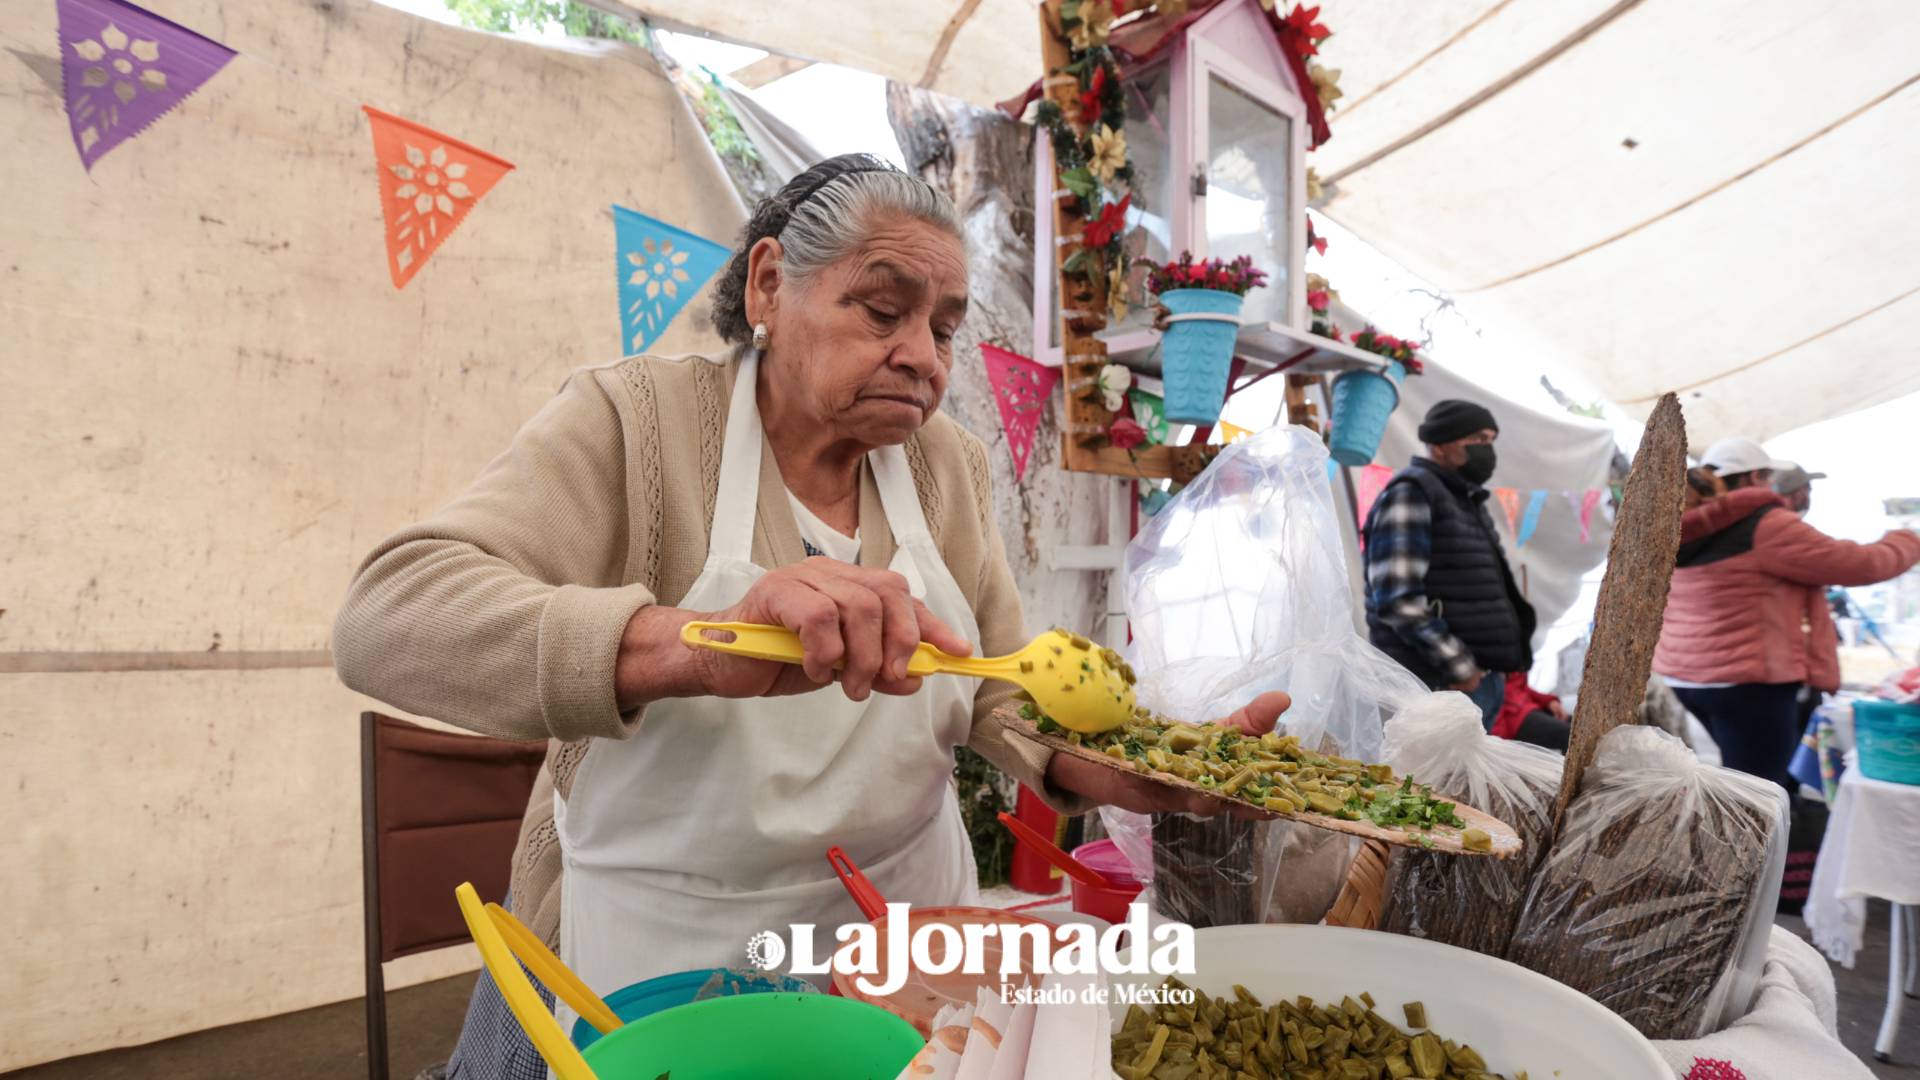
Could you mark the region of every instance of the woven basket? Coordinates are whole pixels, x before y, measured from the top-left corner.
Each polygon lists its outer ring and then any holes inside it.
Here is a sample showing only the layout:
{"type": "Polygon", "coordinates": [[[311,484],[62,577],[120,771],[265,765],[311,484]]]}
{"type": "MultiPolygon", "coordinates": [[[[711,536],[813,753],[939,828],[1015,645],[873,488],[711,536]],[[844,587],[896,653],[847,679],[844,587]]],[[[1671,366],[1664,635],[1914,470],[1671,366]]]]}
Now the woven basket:
{"type": "Polygon", "coordinates": [[[1367,840],[1362,843],[1350,866],[1346,880],[1324,920],[1327,925],[1364,929],[1375,929],[1379,926],[1386,898],[1387,868],[1391,850],[1389,845],[1377,840],[1367,840]]]}

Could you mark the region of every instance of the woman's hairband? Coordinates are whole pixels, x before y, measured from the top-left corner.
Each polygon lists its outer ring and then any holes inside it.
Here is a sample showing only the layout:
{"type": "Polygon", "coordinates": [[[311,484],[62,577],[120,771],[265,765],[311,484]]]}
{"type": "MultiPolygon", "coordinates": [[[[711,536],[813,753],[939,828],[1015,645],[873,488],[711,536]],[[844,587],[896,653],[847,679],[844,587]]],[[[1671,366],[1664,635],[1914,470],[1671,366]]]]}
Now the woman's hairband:
{"type": "MultiPolygon", "coordinates": [[[[869,172],[896,173],[903,176],[910,175],[884,162],[877,162],[853,167],[832,174],[814,184],[790,203],[788,209],[789,217],[824,188],[837,180],[850,175],[869,172]]],[[[915,177],[911,177],[925,186],[925,181],[915,177]]]]}

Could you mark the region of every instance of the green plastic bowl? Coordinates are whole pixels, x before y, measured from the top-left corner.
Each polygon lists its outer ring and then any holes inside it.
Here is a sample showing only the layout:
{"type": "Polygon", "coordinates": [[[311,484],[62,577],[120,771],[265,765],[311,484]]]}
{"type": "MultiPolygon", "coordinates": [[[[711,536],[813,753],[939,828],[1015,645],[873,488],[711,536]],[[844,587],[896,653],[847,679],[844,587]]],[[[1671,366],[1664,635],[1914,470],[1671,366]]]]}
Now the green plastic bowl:
{"type": "Polygon", "coordinates": [[[824,994],[761,993],[712,999],[680,1006],[632,1021],[583,1050],[583,1056],[601,1080],[653,1080],[668,1073],[672,1080],[763,1080],[770,1077],[792,1077],[810,1080],[894,1080],[926,1042],[909,1023],[873,1005],[824,994]]]}

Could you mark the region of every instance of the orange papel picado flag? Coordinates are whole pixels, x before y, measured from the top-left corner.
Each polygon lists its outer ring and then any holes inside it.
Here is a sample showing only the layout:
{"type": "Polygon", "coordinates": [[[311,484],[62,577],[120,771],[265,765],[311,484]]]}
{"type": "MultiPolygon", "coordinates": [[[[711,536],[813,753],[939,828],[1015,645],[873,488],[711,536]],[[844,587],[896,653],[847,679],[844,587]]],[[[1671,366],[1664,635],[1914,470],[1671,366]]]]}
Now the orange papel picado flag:
{"type": "Polygon", "coordinates": [[[410,121],[362,105],[370,119],[386,233],[389,271],[396,288],[403,288],[474,207],[514,165],[502,159],[410,121]]]}

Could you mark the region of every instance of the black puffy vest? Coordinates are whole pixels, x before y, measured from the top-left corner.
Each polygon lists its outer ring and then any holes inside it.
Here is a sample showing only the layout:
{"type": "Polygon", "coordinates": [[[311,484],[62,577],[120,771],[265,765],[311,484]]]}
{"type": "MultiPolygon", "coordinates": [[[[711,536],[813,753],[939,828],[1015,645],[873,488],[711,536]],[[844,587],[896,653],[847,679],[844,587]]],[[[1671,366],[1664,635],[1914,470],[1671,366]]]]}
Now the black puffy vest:
{"type": "MultiPolygon", "coordinates": [[[[1536,623],[1536,614],[1519,592],[1485,505],[1489,493],[1483,488],[1471,487],[1456,473],[1418,456],[1387,485],[1417,484],[1431,507],[1431,547],[1425,583],[1426,597],[1454,635],[1470,648],[1482,670],[1501,673],[1524,672],[1533,666],[1531,639],[1536,623]]],[[[1421,653],[1380,620],[1369,605],[1367,622],[1372,643],[1433,687],[1445,683],[1445,675],[1432,667],[1421,653]]],[[[1370,534],[1374,524],[1370,511],[1366,528],[1370,534]]]]}

